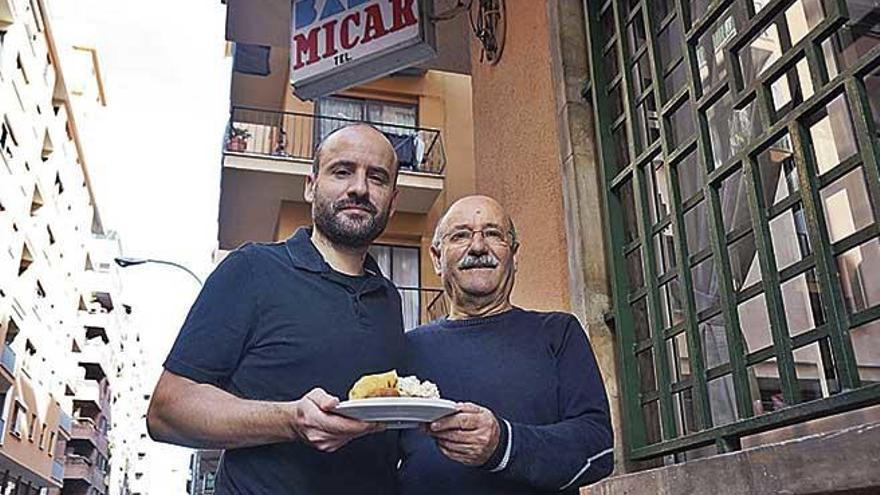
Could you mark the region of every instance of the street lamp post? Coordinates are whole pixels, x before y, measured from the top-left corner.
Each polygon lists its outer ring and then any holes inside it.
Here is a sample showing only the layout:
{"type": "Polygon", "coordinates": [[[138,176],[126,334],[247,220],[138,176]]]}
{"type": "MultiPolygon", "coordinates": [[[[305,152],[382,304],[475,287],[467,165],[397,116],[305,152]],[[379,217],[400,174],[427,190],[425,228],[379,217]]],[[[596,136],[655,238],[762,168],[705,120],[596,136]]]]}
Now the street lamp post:
{"type": "Polygon", "coordinates": [[[184,271],[194,278],[200,286],[203,285],[203,281],[190,269],[180,264],[173,262],[164,260],[144,258],[124,257],[117,257],[113,259],[119,267],[124,268],[149,263],[160,264],[175,267],[184,271]]]}

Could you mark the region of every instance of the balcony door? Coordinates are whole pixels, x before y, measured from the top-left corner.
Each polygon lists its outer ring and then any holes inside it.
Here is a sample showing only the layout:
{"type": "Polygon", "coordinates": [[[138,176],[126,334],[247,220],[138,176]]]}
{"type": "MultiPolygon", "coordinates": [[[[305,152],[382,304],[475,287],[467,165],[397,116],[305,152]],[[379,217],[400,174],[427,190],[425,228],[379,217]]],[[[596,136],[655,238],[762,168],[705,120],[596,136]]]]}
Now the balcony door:
{"type": "Polygon", "coordinates": [[[400,292],[402,303],[403,321],[405,330],[411,330],[420,324],[421,307],[420,266],[420,248],[414,247],[383,245],[373,245],[369,251],[377,262],[384,275],[393,282],[400,292]]]}

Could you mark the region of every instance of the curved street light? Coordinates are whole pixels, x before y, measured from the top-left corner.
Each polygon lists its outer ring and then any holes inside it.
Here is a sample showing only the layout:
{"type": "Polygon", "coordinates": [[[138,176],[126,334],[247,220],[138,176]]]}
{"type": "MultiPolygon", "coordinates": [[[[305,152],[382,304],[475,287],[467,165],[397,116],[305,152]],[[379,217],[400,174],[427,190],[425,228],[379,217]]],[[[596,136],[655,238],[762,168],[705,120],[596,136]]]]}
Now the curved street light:
{"type": "Polygon", "coordinates": [[[190,269],[180,264],[173,262],[164,260],[145,258],[123,257],[117,257],[113,259],[119,267],[124,268],[149,263],[166,265],[178,268],[184,271],[194,278],[201,287],[203,285],[203,281],[190,269]]]}

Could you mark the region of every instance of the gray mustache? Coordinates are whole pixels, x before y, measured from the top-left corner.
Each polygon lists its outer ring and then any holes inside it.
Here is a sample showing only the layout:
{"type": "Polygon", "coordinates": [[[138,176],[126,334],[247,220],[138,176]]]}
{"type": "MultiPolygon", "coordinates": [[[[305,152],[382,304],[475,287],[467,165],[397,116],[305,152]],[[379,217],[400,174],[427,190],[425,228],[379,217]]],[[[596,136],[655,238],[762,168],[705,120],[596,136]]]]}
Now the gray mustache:
{"type": "Polygon", "coordinates": [[[480,256],[468,255],[461,259],[458,265],[458,269],[485,268],[495,268],[501,263],[495,256],[490,253],[479,255],[480,256]]]}

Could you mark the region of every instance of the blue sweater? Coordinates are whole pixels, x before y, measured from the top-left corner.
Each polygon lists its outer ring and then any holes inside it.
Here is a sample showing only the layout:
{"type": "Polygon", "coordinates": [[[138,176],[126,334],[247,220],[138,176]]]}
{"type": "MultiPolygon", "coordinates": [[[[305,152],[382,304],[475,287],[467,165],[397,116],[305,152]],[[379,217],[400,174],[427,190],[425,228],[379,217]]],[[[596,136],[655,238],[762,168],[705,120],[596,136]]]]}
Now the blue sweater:
{"type": "Polygon", "coordinates": [[[589,343],[579,322],[570,314],[533,312],[516,308],[498,315],[474,320],[440,320],[407,333],[408,371],[436,383],[445,399],[472,402],[491,409],[499,419],[501,434],[498,448],[486,465],[475,469],[450,460],[441,453],[432,439],[419,430],[408,430],[401,437],[402,463],[398,474],[400,495],[456,494],[463,495],[578,493],[578,487],[592,483],[610,474],[613,467],[613,438],[604,386],[589,343]]]}

